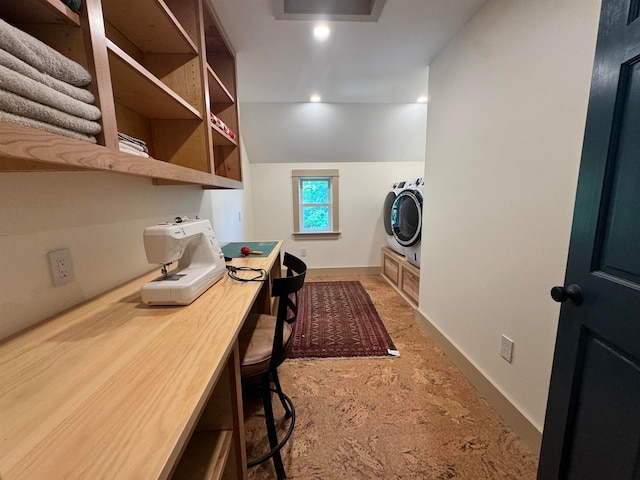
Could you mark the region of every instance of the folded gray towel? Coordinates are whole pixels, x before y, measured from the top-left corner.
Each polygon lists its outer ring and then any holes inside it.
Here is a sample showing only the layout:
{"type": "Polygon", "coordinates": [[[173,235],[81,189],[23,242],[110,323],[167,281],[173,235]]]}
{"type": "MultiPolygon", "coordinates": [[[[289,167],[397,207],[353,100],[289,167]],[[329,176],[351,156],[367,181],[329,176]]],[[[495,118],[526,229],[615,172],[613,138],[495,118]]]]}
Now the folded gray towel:
{"type": "Polygon", "coordinates": [[[25,62],[0,48],[0,65],[21,74],[58,91],[64,94],[88,104],[93,104],[95,98],[93,94],[88,90],[74,86],[50,76],[37,70],[25,62]]]}
{"type": "Polygon", "coordinates": [[[28,34],[14,27],[0,18],[0,48],[14,55],[37,69],[58,79],[76,86],[87,86],[91,81],[91,77],[88,71],[79,64],[71,60],[52,48],[28,34]]]}
{"type": "Polygon", "coordinates": [[[49,87],[0,65],[0,88],[42,104],[47,105],[67,113],[89,120],[97,120],[101,117],[101,112],[96,106],[90,105],[63,94],[49,87]]]}
{"type": "Polygon", "coordinates": [[[67,137],[91,143],[96,144],[97,142],[95,137],[86,135],[42,122],[25,117],[1,111],[0,112],[0,120],[34,128],[67,137]]]}
{"type": "Polygon", "coordinates": [[[45,105],[40,104],[2,89],[0,89],[0,110],[9,113],[22,116],[47,123],[70,130],[90,135],[95,135],[101,132],[101,127],[99,123],[80,118],[50,107],[45,105]]]}

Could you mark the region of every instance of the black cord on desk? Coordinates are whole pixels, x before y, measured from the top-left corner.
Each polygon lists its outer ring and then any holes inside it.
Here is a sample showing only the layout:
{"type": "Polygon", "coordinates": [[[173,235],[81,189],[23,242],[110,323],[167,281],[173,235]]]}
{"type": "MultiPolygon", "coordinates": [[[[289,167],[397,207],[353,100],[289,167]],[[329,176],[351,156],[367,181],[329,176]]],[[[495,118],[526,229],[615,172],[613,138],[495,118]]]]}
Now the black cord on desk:
{"type": "Polygon", "coordinates": [[[268,277],[267,270],[248,267],[238,267],[230,265],[226,265],[228,276],[234,280],[242,282],[246,282],[255,281],[262,282],[267,281],[268,277]],[[236,273],[238,271],[251,271],[260,273],[256,276],[251,278],[242,278],[237,276],[236,273]]]}

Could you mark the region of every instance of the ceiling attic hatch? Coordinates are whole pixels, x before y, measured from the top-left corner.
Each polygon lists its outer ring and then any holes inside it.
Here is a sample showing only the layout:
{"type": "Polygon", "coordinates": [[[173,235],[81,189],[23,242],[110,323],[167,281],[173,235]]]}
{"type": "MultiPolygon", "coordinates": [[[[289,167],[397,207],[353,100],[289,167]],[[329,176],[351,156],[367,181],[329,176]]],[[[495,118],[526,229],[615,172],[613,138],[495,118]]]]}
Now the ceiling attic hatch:
{"type": "Polygon", "coordinates": [[[377,22],[386,0],[275,0],[275,14],[274,16],[276,20],[314,20],[337,21],[356,21],[377,22]]]}

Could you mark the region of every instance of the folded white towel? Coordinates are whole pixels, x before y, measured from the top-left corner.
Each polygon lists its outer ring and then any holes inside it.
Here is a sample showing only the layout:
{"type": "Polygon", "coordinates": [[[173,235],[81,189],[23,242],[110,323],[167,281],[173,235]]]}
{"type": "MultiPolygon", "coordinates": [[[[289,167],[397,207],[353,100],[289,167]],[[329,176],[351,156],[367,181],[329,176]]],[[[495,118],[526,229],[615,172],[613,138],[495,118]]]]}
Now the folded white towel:
{"type": "Polygon", "coordinates": [[[96,145],[97,142],[95,137],[76,132],[25,117],[1,111],[0,112],[0,120],[34,128],[67,137],[91,143],[96,145]]]}
{"type": "Polygon", "coordinates": [[[0,19],[0,48],[14,55],[40,71],[60,80],[79,87],[88,85],[91,81],[91,77],[88,71],[78,63],[68,58],[39,40],[0,19]]]}
{"type": "Polygon", "coordinates": [[[19,73],[0,65],[0,88],[32,100],[38,103],[44,104],[75,116],[89,120],[98,120],[101,115],[100,110],[95,106],[80,101],[68,96],[19,73]]]}
{"type": "Polygon", "coordinates": [[[135,149],[130,147],[127,145],[120,144],[119,147],[120,151],[123,152],[135,155],[142,157],[149,158],[149,154],[146,153],[135,149]]]}
{"type": "Polygon", "coordinates": [[[74,116],[48,106],[40,104],[2,89],[0,89],[0,110],[17,115],[29,118],[77,132],[89,135],[96,135],[101,132],[101,127],[99,123],[74,116]]]}
{"type": "Polygon", "coordinates": [[[125,140],[119,140],[119,144],[122,145],[127,146],[131,148],[141,152],[148,153],[148,149],[147,148],[133,142],[132,142],[125,140]]]}

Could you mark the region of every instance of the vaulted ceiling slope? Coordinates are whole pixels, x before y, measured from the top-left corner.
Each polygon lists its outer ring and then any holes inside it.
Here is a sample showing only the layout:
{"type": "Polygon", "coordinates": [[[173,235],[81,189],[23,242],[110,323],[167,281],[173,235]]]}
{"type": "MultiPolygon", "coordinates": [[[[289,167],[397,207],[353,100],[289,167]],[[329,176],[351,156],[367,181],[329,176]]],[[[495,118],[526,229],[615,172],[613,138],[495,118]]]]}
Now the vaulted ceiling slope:
{"type": "Polygon", "coordinates": [[[324,102],[347,103],[410,103],[426,93],[429,65],[439,52],[480,8],[487,0],[386,0],[377,22],[349,21],[329,21],[330,36],[324,43],[313,39],[312,28],[316,22],[308,20],[277,20],[278,0],[208,0],[214,6],[237,53],[239,84],[239,101],[244,102],[307,102],[311,94],[318,93],[324,102]]]}

